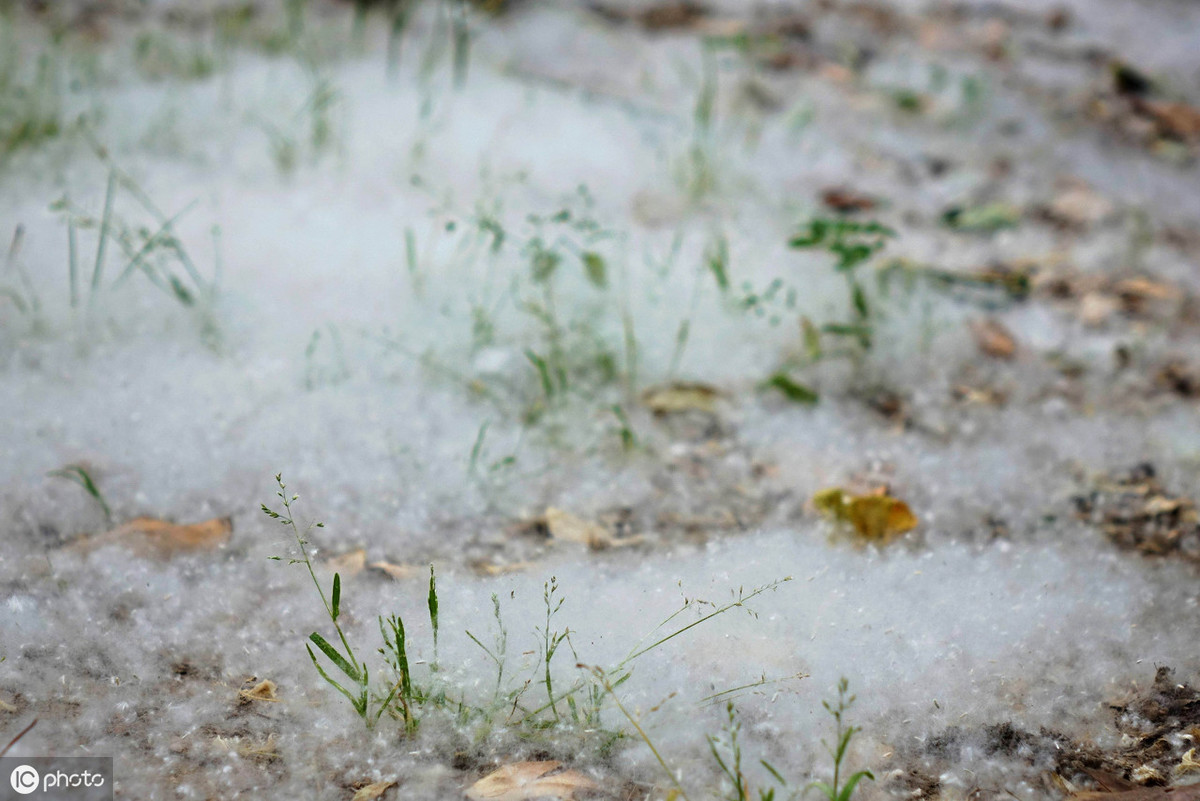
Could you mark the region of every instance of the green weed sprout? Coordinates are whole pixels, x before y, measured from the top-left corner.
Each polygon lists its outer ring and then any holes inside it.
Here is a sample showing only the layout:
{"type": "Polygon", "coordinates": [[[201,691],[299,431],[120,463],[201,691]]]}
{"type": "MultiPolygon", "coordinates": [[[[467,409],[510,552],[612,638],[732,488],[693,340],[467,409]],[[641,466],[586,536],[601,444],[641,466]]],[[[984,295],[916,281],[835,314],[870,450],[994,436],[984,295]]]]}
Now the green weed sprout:
{"type": "Polygon", "coordinates": [[[837,684],[838,696],[836,706],[827,701],[822,702],[824,707],[834,719],[836,723],[836,746],[832,746],[822,741],[834,762],[834,772],[832,784],[820,781],[813,782],[809,787],[818,789],[828,801],[849,801],[858,783],[865,778],[873,781],[875,776],[868,770],[855,772],[842,784],[842,775],[848,748],[852,739],[861,729],[845,722],[844,716],[855,700],[855,696],[848,695],[848,680],[843,676],[837,684]]]}
{"type": "Polygon", "coordinates": [[[874,257],[896,233],[890,228],[874,221],[864,222],[842,219],[816,218],[789,240],[790,247],[798,249],[821,248],[836,257],[835,270],[846,278],[852,315],[850,321],[839,323],[828,323],[821,328],[821,333],[854,339],[863,350],[871,349],[874,331],[874,315],[865,291],[857,273],[860,267],[874,257]]]}
{"type": "Polygon", "coordinates": [[[70,481],[79,485],[96,501],[103,511],[106,522],[111,524],[112,516],[110,507],[87,469],[81,465],[73,464],[46,473],[48,477],[60,478],[70,481]]]}
{"type": "MultiPolygon", "coordinates": [[[[372,708],[368,665],[357,658],[339,622],[341,594],[340,573],[335,573],[330,594],[327,596],[316,574],[307,549],[307,541],[294,520],[291,505],[299,499],[298,495],[288,495],[280,473],[275,478],[278,488],[277,496],[282,500],[284,510],[282,514],[262,504],[261,509],[267,516],[291,528],[299,548],[300,558],[289,560],[289,564],[304,564],[322,601],[325,611],[336,631],[344,654],[317,632],[310,633],[309,639],[349,681],[353,689],[349,689],[329,674],[318,660],[311,647],[306,645],[306,649],[315,668],[324,680],[347,698],[369,729],[373,728],[404,682],[407,671],[383,699],[372,708]]],[[[403,629],[400,623],[399,646],[403,649],[403,629]]],[[[322,522],[311,523],[308,529],[325,527],[322,522]]]]}
{"type": "MultiPolygon", "coordinates": [[[[730,801],[751,801],[751,795],[749,783],[742,769],[742,753],[739,737],[741,726],[734,703],[730,700],[726,705],[728,721],[724,728],[725,735],[724,739],[710,735],[707,738],[711,753],[721,771],[732,785],[732,794],[726,797],[730,801]]],[[[787,783],[778,770],[765,760],[758,761],[785,790],[787,783]]],[[[767,789],[759,789],[757,794],[759,801],[774,801],[776,788],[772,787],[767,789]]]]}

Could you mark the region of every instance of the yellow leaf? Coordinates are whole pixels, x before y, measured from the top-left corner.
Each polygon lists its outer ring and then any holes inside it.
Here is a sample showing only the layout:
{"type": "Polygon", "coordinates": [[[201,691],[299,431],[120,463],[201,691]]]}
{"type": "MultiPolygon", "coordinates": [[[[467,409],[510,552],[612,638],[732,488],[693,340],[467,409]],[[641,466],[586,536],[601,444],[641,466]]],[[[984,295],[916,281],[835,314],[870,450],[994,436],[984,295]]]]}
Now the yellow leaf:
{"type": "Polygon", "coordinates": [[[371,569],[383,572],[394,580],[401,581],[411,579],[425,575],[426,569],[404,564],[396,564],[383,561],[378,561],[368,565],[371,569]]]}
{"type": "Polygon", "coordinates": [[[612,539],[607,530],[597,524],[583,519],[563,510],[548,506],[544,515],[547,528],[553,538],[557,540],[585,544],[596,551],[609,547],[612,539]]]}
{"type": "Polygon", "coordinates": [[[264,679],[253,687],[240,690],[238,694],[239,698],[247,702],[256,701],[277,702],[278,700],[276,693],[277,685],[272,681],[268,679],[264,679]]]}
{"type": "Polygon", "coordinates": [[[561,763],[554,761],[524,762],[504,766],[478,781],[466,790],[466,797],[472,801],[531,801],[535,799],[552,798],[570,801],[577,791],[598,789],[598,785],[588,777],[574,770],[560,770],[561,763]]]}
{"type": "Polygon", "coordinates": [[[602,550],[612,547],[622,547],[642,542],[642,537],[629,537],[618,540],[614,539],[607,529],[596,523],[583,519],[563,510],[548,506],[543,516],[547,529],[554,540],[585,544],[593,550],[602,550]]]}
{"type": "Polygon", "coordinates": [[[885,494],[852,495],[839,488],[830,488],[817,493],[813,498],[814,507],[826,517],[851,525],[858,534],[867,539],[885,542],[916,527],[918,520],[905,502],[885,494]]]}
{"type": "Polygon", "coordinates": [[[214,550],[229,541],[232,531],[232,518],[224,517],[188,525],[180,525],[152,518],[140,517],[102,534],[80,540],[76,545],[86,551],[110,545],[123,546],[141,556],[152,556],[165,559],[182,552],[214,550]]]}
{"type": "Polygon", "coordinates": [[[716,414],[716,402],[720,396],[719,390],[705,384],[685,382],[675,382],[669,384],[648,388],[641,396],[642,404],[655,414],[662,415],[692,411],[698,411],[710,414],[716,414]]]}
{"type": "Polygon", "coordinates": [[[355,576],[363,570],[366,564],[366,551],[362,547],[327,559],[324,563],[324,567],[332,572],[338,573],[344,578],[349,578],[355,576]]]}

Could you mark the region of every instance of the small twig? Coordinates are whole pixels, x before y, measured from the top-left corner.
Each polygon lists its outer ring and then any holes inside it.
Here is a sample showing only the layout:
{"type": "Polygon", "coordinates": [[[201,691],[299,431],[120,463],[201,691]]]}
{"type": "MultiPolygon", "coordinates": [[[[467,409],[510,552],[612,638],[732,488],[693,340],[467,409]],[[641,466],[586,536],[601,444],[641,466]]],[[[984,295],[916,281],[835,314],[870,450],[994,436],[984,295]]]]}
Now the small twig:
{"type": "Polygon", "coordinates": [[[26,734],[38,723],[38,719],[36,717],[8,743],[0,752],[0,757],[2,757],[26,734]]]}

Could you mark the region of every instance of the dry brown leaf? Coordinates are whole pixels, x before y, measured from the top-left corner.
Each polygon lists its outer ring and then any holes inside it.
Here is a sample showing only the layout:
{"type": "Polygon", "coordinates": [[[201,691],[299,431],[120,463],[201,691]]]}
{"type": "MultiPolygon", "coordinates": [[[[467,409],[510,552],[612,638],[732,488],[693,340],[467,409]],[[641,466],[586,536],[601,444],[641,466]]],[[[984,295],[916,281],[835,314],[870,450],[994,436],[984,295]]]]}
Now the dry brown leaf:
{"type": "Polygon", "coordinates": [[[390,788],[396,785],[396,781],[380,781],[365,786],[357,790],[352,798],[352,801],[372,801],[379,798],[390,788]]]}
{"type": "Polygon", "coordinates": [[[323,562],[323,566],[331,572],[339,573],[344,578],[353,577],[361,572],[366,566],[366,551],[362,547],[330,558],[323,562]]]}
{"type": "Polygon", "coordinates": [[[110,545],[117,545],[125,547],[141,556],[151,556],[164,559],[185,552],[215,550],[229,541],[232,531],[232,521],[230,517],[215,518],[204,522],[187,525],[176,524],[152,518],[140,517],[107,532],[77,541],[76,546],[86,552],[110,545]]]}
{"type": "Polygon", "coordinates": [[[1002,359],[1013,359],[1016,353],[1016,340],[1006,326],[994,319],[974,321],[969,325],[979,350],[990,357],[1002,359]]]}
{"type": "Polygon", "coordinates": [[[968,385],[955,385],[950,392],[955,400],[968,404],[998,406],[1003,405],[1007,400],[1007,393],[999,389],[988,387],[975,387],[968,385]]]}
{"type": "Polygon", "coordinates": [[[1103,325],[1110,318],[1120,310],[1122,304],[1119,299],[1108,293],[1098,290],[1093,290],[1086,293],[1081,300],[1078,307],[1078,316],[1083,323],[1090,327],[1097,327],[1103,325]]]}
{"type": "Polygon", "coordinates": [[[662,415],[690,411],[698,411],[710,414],[716,414],[716,403],[722,393],[708,385],[690,382],[674,382],[669,384],[650,388],[644,391],[641,397],[642,404],[654,413],[662,415]]]}
{"type": "Polygon", "coordinates": [[[552,538],[559,541],[582,543],[594,550],[601,550],[612,546],[614,541],[611,535],[603,526],[583,519],[563,510],[548,506],[544,514],[545,524],[552,538]]]}
{"type": "Polygon", "coordinates": [[[822,201],[827,207],[840,212],[852,213],[872,210],[878,205],[875,198],[855,191],[851,189],[840,187],[831,187],[823,190],[821,196],[822,201]]]}
{"type": "Polygon", "coordinates": [[[1142,787],[1135,789],[1116,792],[1085,791],[1073,794],[1071,798],[1080,801],[1200,801],[1200,783],[1181,787],[1142,787]]]}
{"type": "Polygon", "coordinates": [[[526,570],[534,565],[530,562],[521,562],[506,564],[496,564],[484,561],[479,561],[471,565],[473,571],[482,576],[498,576],[526,570]]]}
{"type": "Polygon", "coordinates": [[[425,569],[411,565],[399,564],[395,564],[383,561],[376,561],[367,566],[373,570],[381,571],[393,579],[399,581],[409,580],[424,575],[425,569]]]}
{"type": "Polygon", "coordinates": [[[213,738],[214,745],[221,751],[236,753],[243,758],[262,759],[274,759],[279,757],[276,745],[276,738],[274,734],[268,734],[265,740],[256,743],[248,738],[243,739],[239,736],[225,737],[218,735],[213,738]]]}
{"type": "Polygon", "coordinates": [[[1180,775],[1189,773],[1200,772],[1200,762],[1195,758],[1196,748],[1193,747],[1183,754],[1181,758],[1180,764],[1176,766],[1175,773],[1180,775]]]}
{"type": "Polygon", "coordinates": [[[1089,790],[1084,793],[1076,793],[1070,797],[1079,801],[1200,801],[1200,784],[1188,784],[1187,787],[1140,787],[1134,790],[1122,790],[1117,793],[1099,793],[1093,790],[1089,790]]]}
{"type": "Polygon", "coordinates": [[[1136,277],[1118,281],[1111,286],[1114,292],[1124,298],[1136,300],[1172,300],[1178,298],[1180,294],[1179,289],[1171,285],[1144,277],[1136,277]]]}
{"type": "Polygon", "coordinates": [[[902,501],[884,493],[853,495],[839,487],[822,490],[813,497],[813,503],[816,509],[825,516],[850,525],[861,536],[867,539],[886,542],[916,527],[919,521],[908,506],[902,501]]]}
{"type": "Polygon", "coordinates": [[[553,798],[569,801],[580,791],[598,790],[600,785],[576,770],[560,770],[561,763],[554,761],[522,762],[504,766],[478,781],[466,790],[466,797],[472,801],[530,801],[534,799],[553,798]]]}
{"type": "Polygon", "coordinates": [[[646,30],[657,31],[692,27],[707,15],[707,9],[696,3],[681,0],[673,2],[666,2],[650,6],[636,15],[637,20],[646,30]]]}
{"type": "Polygon", "coordinates": [[[271,702],[278,702],[279,700],[276,694],[277,686],[274,682],[268,679],[264,679],[252,687],[240,690],[238,694],[239,698],[246,702],[258,701],[271,702]]]}
{"type": "Polygon", "coordinates": [[[1051,218],[1063,224],[1078,227],[1084,227],[1098,223],[1112,215],[1114,207],[1110,201],[1085,184],[1077,182],[1071,182],[1053,198],[1047,209],[1051,218]]]}
{"type": "Polygon", "coordinates": [[[1154,120],[1163,135],[1185,140],[1200,136],[1200,110],[1187,104],[1146,100],[1137,100],[1136,108],[1154,120]]]}

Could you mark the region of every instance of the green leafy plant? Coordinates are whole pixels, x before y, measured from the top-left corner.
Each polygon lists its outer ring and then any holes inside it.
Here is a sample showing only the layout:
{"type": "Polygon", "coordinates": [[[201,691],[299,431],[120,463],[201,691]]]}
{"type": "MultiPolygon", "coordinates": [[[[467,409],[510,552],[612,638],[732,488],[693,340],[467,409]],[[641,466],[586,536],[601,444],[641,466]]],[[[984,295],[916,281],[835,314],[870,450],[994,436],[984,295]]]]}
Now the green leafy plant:
{"type": "MultiPolygon", "coordinates": [[[[440,606],[435,572],[431,566],[426,604],[432,631],[433,653],[423,682],[414,674],[410,633],[399,614],[377,617],[383,647],[378,649],[389,677],[373,684],[367,661],[359,657],[342,622],[342,587],[340,574],[335,573],[328,593],[316,573],[306,536],[310,530],[324,525],[316,521],[303,530],[295,520],[293,507],[299,496],[289,494],[280,474],[275,476],[282,512],[261,504],[262,513],[292,530],[299,553],[288,564],[304,564],[336,636],[328,638],[314,630],[305,647],[319,676],[348,700],[368,729],[373,729],[385,715],[402,723],[407,734],[415,733],[424,715],[434,710],[453,714],[460,725],[477,726],[477,737],[498,723],[527,737],[549,730],[573,732],[581,738],[598,738],[604,748],[626,737],[623,730],[606,727],[603,714],[610,700],[639,727],[616,695],[616,689],[631,678],[633,662],[713,618],[738,609],[756,616],[748,602],[792,579],[786,577],[747,591],[741,587],[723,605],[685,597],[681,606],[639,641],[621,661],[606,671],[583,664],[573,644],[571,628],[555,625],[566,601],[555,577],[543,585],[544,621],[533,630],[539,642],[527,675],[510,681],[508,635],[498,595],[491,596],[496,631],[490,645],[467,629],[466,636],[486,654],[496,672],[491,698],[473,698],[469,688],[480,684],[471,678],[456,686],[441,670],[438,659],[440,606]],[[695,620],[677,625],[675,621],[688,610],[699,613],[695,620]],[[575,679],[563,686],[563,675],[572,665],[577,671],[575,679]],[[570,654],[569,664],[562,664],[565,652],[570,654]]],[[[766,684],[765,678],[746,687],[766,684]]]]}
{"type": "MultiPolygon", "coordinates": [[[[278,487],[277,495],[283,503],[283,513],[278,512],[262,504],[261,509],[264,514],[292,530],[301,556],[289,560],[289,564],[302,564],[306,567],[341,644],[341,651],[318,632],[313,632],[308,636],[312,646],[305,646],[314,667],[325,681],[348,699],[358,715],[370,729],[374,726],[399,692],[406,686],[411,697],[412,689],[408,677],[406,647],[402,622],[393,615],[388,620],[396,633],[391,643],[396,661],[394,666],[399,674],[397,681],[380,701],[372,699],[369,669],[366,663],[357,658],[339,621],[341,610],[341,581],[339,573],[335,573],[328,596],[315,572],[308,550],[307,530],[325,527],[322,522],[313,522],[303,534],[294,520],[292,505],[300,498],[296,494],[288,495],[280,473],[274,476],[278,487]],[[314,645],[337,669],[345,678],[341,681],[336,679],[325,669],[312,650],[314,645]]],[[[431,597],[434,591],[433,572],[431,567],[431,597]]],[[[385,621],[380,617],[380,626],[383,631],[385,621]]],[[[385,633],[385,645],[389,641],[385,633]]],[[[411,719],[406,715],[406,724],[411,719]]]]}
{"type": "MultiPolygon", "coordinates": [[[[135,275],[143,276],[149,283],[181,305],[194,310],[201,320],[205,342],[215,344],[220,338],[213,311],[217,290],[218,271],[215,267],[211,278],[204,277],[183,243],[175,233],[175,225],[197,204],[191,203],[170,217],[161,211],[136,182],[109,159],[104,148],[93,142],[99,156],[109,168],[103,207],[99,217],[94,217],[64,196],[52,203],[50,209],[61,214],[66,224],[68,241],[68,291],[71,308],[76,308],[82,304],[91,312],[104,292],[119,290],[135,275]],[[117,212],[118,198],[123,196],[132,199],[142,211],[155,219],[154,227],[129,223],[117,212]],[[96,244],[90,275],[83,275],[78,235],[83,230],[95,230],[96,244]],[[112,279],[105,278],[111,245],[118,247],[124,253],[125,263],[112,279]]],[[[214,243],[218,234],[214,228],[214,243]]]]}
{"type": "Polygon", "coordinates": [[[848,321],[826,323],[820,330],[822,334],[851,338],[864,351],[870,349],[873,341],[875,313],[858,273],[861,267],[872,259],[886,244],[887,240],[896,236],[892,229],[877,222],[861,222],[844,219],[815,218],[789,240],[789,246],[798,249],[822,249],[836,258],[835,270],[845,277],[851,314],[848,321]]]}
{"type": "MultiPolygon", "coordinates": [[[[726,705],[727,720],[723,731],[724,737],[707,735],[710,751],[720,770],[730,784],[733,791],[726,798],[730,801],[750,801],[752,796],[749,782],[742,768],[742,751],[739,739],[741,724],[734,704],[730,700],[726,705]]],[[[778,770],[765,760],[758,760],[782,789],[786,789],[787,782],[778,770]]],[[[764,789],[759,788],[757,794],[759,801],[774,801],[777,788],[772,787],[764,789]]]]}
{"type": "Polygon", "coordinates": [[[848,695],[848,680],[843,676],[839,681],[837,687],[838,696],[836,705],[824,700],[822,704],[826,710],[834,719],[836,726],[836,736],[834,746],[822,741],[834,762],[832,783],[815,781],[808,787],[815,788],[829,801],[849,801],[861,779],[874,780],[874,775],[868,770],[859,771],[844,777],[846,756],[852,739],[861,729],[846,722],[845,714],[855,701],[855,695],[848,695]]]}

